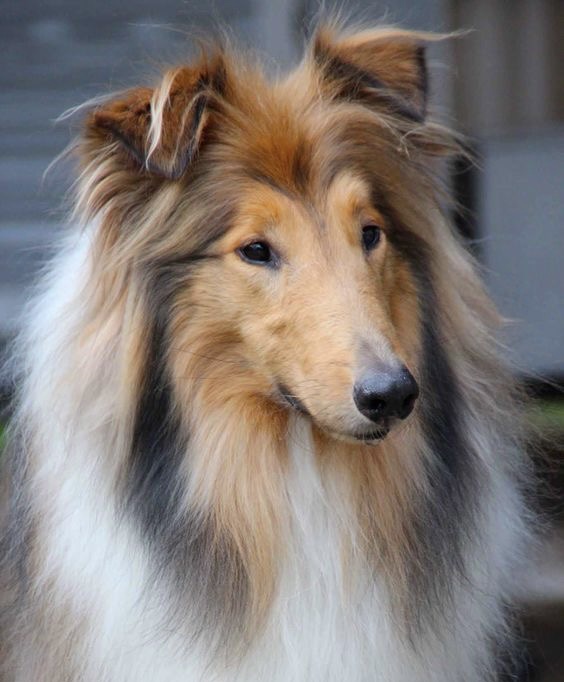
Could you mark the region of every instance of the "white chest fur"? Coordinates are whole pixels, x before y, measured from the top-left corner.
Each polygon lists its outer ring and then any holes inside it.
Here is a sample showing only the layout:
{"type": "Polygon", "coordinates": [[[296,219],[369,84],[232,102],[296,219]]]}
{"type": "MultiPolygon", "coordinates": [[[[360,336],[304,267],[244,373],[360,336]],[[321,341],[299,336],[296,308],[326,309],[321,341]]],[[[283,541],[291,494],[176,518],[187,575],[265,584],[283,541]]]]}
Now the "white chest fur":
{"type": "MultiPolygon", "coordinates": [[[[115,530],[106,507],[83,495],[66,522],[67,532],[91,535],[87,553],[84,543],[61,534],[53,556],[66,556],[55,569],[66,595],[73,591],[88,614],[88,633],[79,653],[85,682],[140,682],[196,682],[214,680],[218,682],[428,682],[475,681],[485,679],[477,676],[471,650],[455,627],[434,642],[421,642],[417,653],[401,641],[389,607],[385,587],[356,565],[348,582],[343,570],[343,537],[350,533],[341,490],[321,477],[314,458],[308,423],[298,418],[290,438],[291,463],[287,490],[292,512],[290,545],[270,619],[258,641],[243,660],[219,670],[210,665],[208,652],[199,646],[191,647],[175,631],[162,632],[161,624],[167,620],[162,608],[168,601],[166,586],[151,586],[148,559],[134,534],[115,530]],[[64,552],[59,549],[66,536],[64,552]]],[[[76,473],[66,468],[68,486],[76,473]]]]}

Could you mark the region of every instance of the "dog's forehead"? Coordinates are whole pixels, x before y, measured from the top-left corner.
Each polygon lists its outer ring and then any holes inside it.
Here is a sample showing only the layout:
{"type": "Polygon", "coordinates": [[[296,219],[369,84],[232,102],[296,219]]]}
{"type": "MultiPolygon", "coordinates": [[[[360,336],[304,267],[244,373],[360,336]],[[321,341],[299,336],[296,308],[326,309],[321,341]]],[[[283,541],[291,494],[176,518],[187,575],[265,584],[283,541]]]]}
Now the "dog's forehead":
{"type": "Polygon", "coordinates": [[[313,177],[313,166],[316,148],[320,145],[319,136],[315,134],[297,114],[286,107],[286,111],[267,111],[261,110],[253,112],[253,121],[247,121],[239,136],[235,135],[230,141],[235,147],[235,151],[246,174],[261,181],[293,193],[308,193],[313,177]]]}
{"type": "MultiPolygon", "coordinates": [[[[340,115],[331,104],[320,102],[314,105],[300,102],[290,102],[273,97],[266,107],[264,101],[254,108],[248,101],[245,117],[225,132],[225,144],[232,154],[232,167],[240,174],[294,196],[306,197],[311,201],[321,194],[326,194],[339,176],[355,173],[359,174],[361,163],[349,153],[350,147],[356,144],[356,139],[347,134],[347,125],[351,120],[351,115],[340,115]]],[[[363,124],[358,119],[354,122],[359,129],[363,124]]],[[[377,131],[372,133],[373,140],[377,135],[377,131]]]]}

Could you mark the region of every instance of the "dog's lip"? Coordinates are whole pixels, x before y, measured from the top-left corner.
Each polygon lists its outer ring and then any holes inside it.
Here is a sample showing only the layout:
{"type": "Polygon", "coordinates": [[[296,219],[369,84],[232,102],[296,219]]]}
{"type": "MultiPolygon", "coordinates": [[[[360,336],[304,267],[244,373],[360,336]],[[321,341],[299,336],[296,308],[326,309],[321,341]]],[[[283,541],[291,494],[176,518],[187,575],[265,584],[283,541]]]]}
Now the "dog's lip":
{"type": "Polygon", "coordinates": [[[358,432],[350,435],[356,439],[363,442],[368,443],[372,443],[377,442],[382,440],[389,434],[390,430],[390,426],[387,424],[383,424],[382,426],[376,429],[366,432],[358,432]]]}
{"type": "Polygon", "coordinates": [[[390,432],[390,426],[386,424],[374,429],[365,431],[357,431],[353,432],[337,431],[324,428],[323,430],[335,439],[346,442],[370,445],[375,445],[382,441],[390,432]]]}
{"type": "Polygon", "coordinates": [[[293,394],[291,392],[284,384],[278,383],[277,388],[279,394],[287,404],[295,410],[300,413],[311,417],[311,415],[305,406],[299,398],[293,394]]]}
{"type": "Polygon", "coordinates": [[[391,429],[390,425],[386,422],[381,425],[371,429],[368,431],[356,431],[352,433],[343,435],[363,443],[377,443],[385,438],[389,434],[391,429]]]}
{"type": "MultiPolygon", "coordinates": [[[[390,433],[390,424],[386,421],[381,425],[366,431],[344,432],[324,428],[323,425],[318,424],[321,429],[328,432],[332,436],[342,440],[354,441],[367,444],[374,444],[384,439],[390,433]]],[[[285,403],[298,412],[308,417],[315,422],[313,416],[298,397],[291,393],[285,385],[279,382],[277,386],[278,393],[285,403]]]]}

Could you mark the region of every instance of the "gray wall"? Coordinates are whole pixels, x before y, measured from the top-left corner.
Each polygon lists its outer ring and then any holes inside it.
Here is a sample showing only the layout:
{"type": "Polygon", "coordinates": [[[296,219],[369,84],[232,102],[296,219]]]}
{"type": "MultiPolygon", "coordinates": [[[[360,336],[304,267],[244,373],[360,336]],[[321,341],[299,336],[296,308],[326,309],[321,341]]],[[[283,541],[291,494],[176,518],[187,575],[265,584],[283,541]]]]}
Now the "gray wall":
{"type": "Polygon", "coordinates": [[[479,210],[482,220],[483,239],[482,246],[489,286],[500,308],[509,321],[506,340],[515,351],[514,360],[522,371],[561,377],[564,370],[564,130],[555,130],[528,136],[511,136],[488,140],[483,149],[483,171],[479,210]]]}

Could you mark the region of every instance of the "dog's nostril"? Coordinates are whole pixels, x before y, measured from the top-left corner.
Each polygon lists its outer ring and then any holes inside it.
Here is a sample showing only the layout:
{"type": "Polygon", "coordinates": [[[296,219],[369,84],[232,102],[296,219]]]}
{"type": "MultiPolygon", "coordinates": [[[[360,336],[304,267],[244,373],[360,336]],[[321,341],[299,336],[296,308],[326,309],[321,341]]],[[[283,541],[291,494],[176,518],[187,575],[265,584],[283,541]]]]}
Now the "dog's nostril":
{"type": "Polygon", "coordinates": [[[373,401],[369,401],[368,409],[371,409],[376,412],[381,412],[385,410],[386,404],[383,400],[377,399],[373,401]]]}
{"type": "Polygon", "coordinates": [[[372,421],[377,422],[389,417],[397,417],[404,420],[411,412],[418,396],[418,387],[415,380],[407,368],[402,367],[398,368],[387,368],[383,370],[369,372],[356,383],[354,388],[353,397],[358,410],[366,417],[372,421]]]}
{"type": "Polygon", "coordinates": [[[400,415],[399,416],[403,419],[407,417],[412,411],[414,407],[416,399],[416,396],[413,394],[406,398],[403,402],[400,415]]]}

